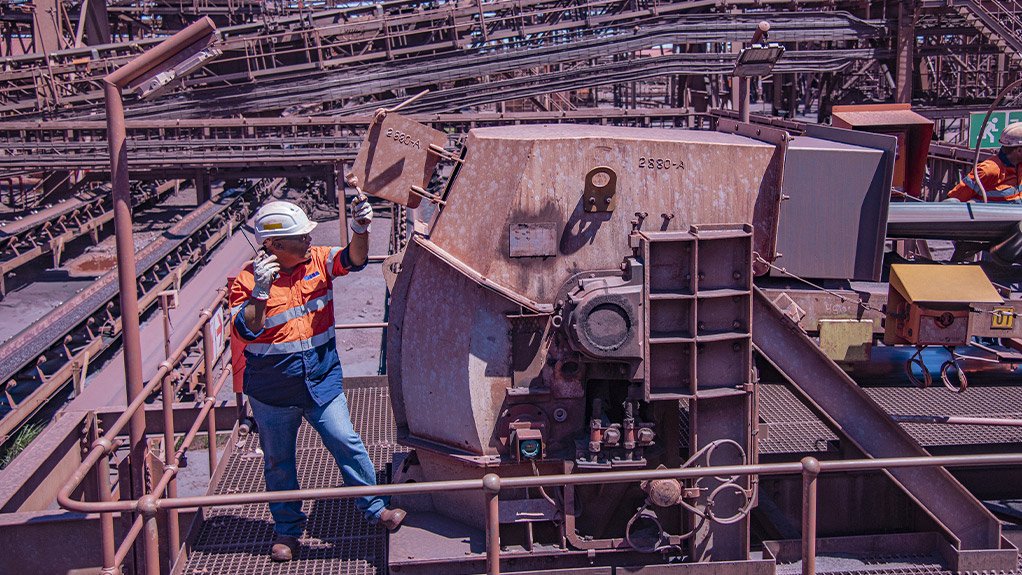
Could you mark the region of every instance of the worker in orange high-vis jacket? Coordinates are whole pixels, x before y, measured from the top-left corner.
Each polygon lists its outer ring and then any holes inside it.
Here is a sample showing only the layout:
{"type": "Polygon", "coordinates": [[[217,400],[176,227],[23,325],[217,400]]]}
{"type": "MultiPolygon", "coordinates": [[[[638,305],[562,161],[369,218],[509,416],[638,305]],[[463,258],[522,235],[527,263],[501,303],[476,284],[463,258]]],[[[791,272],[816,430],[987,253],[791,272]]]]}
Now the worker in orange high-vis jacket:
{"type": "Polygon", "coordinates": [[[1007,126],[1002,133],[999,141],[1001,147],[998,153],[982,162],[948,193],[947,201],[982,201],[983,193],[980,189],[980,182],[986,193],[987,201],[991,203],[1022,203],[1022,191],[1020,187],[1018,166],[1022,163],[1022,122],[1016,122],[1007,126]]]}
{"type": "MultiPolygon", "coordinates": [[[[256,258],[239,273],[231,288],[231,305],[234,329],[246,343],[243,385],[259,430],[267,489],[273,491],[300,489],[296,467],[296,440],[302,417],[321,435],[324,444],[336,460],[346,486],[376,485],[376,472],[360,436],[353,428],[342,384],[342,373],[334,332],[333,279],[364,268],[368,260],[368,234],[374,210],[363,195],[350,203],[352,239],[346,248],[312,246],[310,233],[316,226],[299,206],[285,201],[271,201],[260,208],[254,216],[255,235],[262,248],[256,258]]],[[[300,501],[270,503],[275,535],[270,554],[274,561],[289,561],[297,554],[306,519],[300,501]]],[[[393,532],[404,521],[405,511],[387,507],[388,498],[371,496],[356,499],[356,505],[369,523],[380,524],[393,532]]]]}

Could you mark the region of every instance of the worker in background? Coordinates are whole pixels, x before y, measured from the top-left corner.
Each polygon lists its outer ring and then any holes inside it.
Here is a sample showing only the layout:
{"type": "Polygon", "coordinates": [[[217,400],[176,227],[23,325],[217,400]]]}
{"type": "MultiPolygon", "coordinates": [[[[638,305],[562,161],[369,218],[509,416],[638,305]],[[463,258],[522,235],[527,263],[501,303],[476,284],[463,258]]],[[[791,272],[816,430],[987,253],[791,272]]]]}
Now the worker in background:
{"type": "Polygon", "coordinates": [[[1022,203],[1022,192],[1019,188],[1018,164],[1022,164],[1022,121],[1008,125],[1003,131],[999,141],[1001,147],[998,153],[982,162],[948,193],[947,201],[969,202],[974,200],[981,201],[983,194],[977,182],[981,182],[986,193],[987,201],[991,203],[1022,203]]]}
{"type": "MultiPolygon", "coordinates": [[[[363,195],[358,197],[350,205],[352,239],[346,248],[312,246],[310,233],[316,226],[299,206],[286,201],[272,201],[261,207],[254,216],[255,237],[262,248],[254,260],[239,273],[231,289],[230,303],[235,330],[247,343],[245,351],[244,391],[248,396],[259,431],[267,490],[274,491],[300,489],[296,467],[296,439],[303,416],[318,433],[340,468],[345,486],[376,485],[376,472],[360,436],[353,428],[342,384],[342,369],[336,347],[332,280],[365,267],[368,260],[368,234],[374,210],[363,195]]],[[[268,504],[275,524],[271,558],[276,561],[289,561],[297,553],[306,518],[300,501],[268,504]]],[[[356,499],[356,505],[368,522],[395,531],[405,518],[404,510],[387,507],[388,498],[371,496],[356,499]]]]}

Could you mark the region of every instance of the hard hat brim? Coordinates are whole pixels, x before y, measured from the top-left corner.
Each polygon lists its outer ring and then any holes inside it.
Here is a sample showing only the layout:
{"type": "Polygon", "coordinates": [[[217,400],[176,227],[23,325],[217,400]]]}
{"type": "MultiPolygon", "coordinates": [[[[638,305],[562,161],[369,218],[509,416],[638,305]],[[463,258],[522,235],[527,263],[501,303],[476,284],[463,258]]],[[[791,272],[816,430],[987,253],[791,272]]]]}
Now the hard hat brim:
{"type": "Polygon", "coordinates": [[[317,227],[318,223],[310,220],[307,226],[305,226],[299,231],[293,233],[288,235],[302,235],[310,233],[317,227]]]}

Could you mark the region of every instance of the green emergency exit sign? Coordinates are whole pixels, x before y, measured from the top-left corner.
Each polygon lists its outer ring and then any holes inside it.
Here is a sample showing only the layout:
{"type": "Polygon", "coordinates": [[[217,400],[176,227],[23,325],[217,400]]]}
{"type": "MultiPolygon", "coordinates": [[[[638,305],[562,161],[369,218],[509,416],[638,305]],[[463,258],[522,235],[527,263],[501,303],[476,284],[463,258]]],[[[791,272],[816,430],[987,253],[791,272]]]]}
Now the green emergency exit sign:
{"type": "Polygon", "coordinates": [[[992,113],[982,134],[979,134],[986,112],[976,112],[970,113],[969,132],[969,146],[974,149],[979,138],[981,148],[996,148],[1000,146],[999,139],[1005,126],[1015,122],[1022,122],[1022,110],[1011,110],[1007,111],[997,111],[992,113]]]}

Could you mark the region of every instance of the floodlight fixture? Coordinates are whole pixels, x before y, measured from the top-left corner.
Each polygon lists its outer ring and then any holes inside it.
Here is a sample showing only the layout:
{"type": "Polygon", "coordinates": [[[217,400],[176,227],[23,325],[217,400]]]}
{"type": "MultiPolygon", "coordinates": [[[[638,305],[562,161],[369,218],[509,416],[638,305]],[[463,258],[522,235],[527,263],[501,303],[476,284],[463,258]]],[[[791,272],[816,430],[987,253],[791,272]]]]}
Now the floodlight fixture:
{"type": "MultiPolygon", "coordinates": [[[[146,93],[151,95],[174,83],[174,79],[184,77],[184,70],[193,71],[209,58],[196,57],[212,46],[218,39],[216,26],[208,16],[193,23],[102,78],[106,103],[107,137],[110,154],[110,180],[116,244],[118,284],[119,284],[126,394],[128,405],[143,393],[140,325],[129,177],[125,119],[122,89],[148,84],[161,75],[170,72],[162,86],[155,86],[146,93]]],[[[130,490],[133,498],[141,497],[145,492],[143,465],[146,458],[146,442],[144,414],[137,409],[131,418],[129,428],[131,481],[130,490]]],[[[146,562],[155,561],[155,554],[146,548],[146,562]]]]}
{"type": "Polygon", "coordinates": [[[732,75],[738,77],[745,77],[760,76],[770,74],[774,66],[784,53],[784,46],[774,43],[754,44],[742,49],[739,55],[732,75]]]}
{"type": "Polygon", "coordinates": [[[155,98],[181,84],[186,77],[203,66],[209,61],[221,55],[223,51],[214,45],[210,45],[195,53],[171,68],[153,75],[137,85],[135,90],[139,97],[144,100],[155,98]]]}

